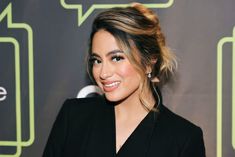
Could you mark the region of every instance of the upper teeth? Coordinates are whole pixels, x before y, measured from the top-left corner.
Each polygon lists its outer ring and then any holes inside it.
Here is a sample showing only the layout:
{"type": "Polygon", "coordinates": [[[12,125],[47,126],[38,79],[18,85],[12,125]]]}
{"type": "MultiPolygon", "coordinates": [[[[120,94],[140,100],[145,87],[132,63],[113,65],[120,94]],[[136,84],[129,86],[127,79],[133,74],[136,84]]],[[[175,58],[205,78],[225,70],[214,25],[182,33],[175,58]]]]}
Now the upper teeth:
{"type": "Polygon", "coordinates": [[[114,82],[110,84],[105,84],[105,86],[110,87],[118,85],[120,82],[114,82]]]}

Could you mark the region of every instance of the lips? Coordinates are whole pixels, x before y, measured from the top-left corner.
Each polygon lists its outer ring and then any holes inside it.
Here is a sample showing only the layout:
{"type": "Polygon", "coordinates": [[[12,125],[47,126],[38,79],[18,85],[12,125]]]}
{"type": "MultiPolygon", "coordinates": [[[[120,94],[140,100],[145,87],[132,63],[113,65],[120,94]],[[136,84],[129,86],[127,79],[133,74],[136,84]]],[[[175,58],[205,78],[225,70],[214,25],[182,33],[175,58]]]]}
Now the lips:
{"type": "Polygon", "coordinates": [[[118,88],[118,87],[120,83],[120,81],[110,81],[108,82],[102,82],[103,86],[103,90],[106,92],[110,92],[113,91],[118,88]]]}

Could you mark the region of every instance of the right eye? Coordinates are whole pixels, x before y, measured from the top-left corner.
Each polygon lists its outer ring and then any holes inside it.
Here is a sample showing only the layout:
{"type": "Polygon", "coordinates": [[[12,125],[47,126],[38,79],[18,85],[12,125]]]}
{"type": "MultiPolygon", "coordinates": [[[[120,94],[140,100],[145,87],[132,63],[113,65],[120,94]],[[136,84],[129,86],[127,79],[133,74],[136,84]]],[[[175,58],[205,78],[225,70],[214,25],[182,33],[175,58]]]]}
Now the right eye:
{"type": "Polygon", "coordinates": [[[92,58],[89,60],[92,65],[95,64],[100,64],[102,62],[98,59],[96,58],[92,58]]]}

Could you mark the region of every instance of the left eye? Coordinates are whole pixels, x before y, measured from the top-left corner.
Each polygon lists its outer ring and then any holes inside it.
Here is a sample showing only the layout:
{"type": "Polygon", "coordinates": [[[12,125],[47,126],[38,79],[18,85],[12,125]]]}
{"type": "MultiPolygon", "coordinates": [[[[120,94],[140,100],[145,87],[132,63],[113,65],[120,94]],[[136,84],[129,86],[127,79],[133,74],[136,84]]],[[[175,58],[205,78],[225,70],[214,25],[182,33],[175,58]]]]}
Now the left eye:
{"type": "Polygon", "coordinates": [[[113,61],[118,62],[124,59],[123,57],[119,56],[113,56],[112,59],[113,61]]]}

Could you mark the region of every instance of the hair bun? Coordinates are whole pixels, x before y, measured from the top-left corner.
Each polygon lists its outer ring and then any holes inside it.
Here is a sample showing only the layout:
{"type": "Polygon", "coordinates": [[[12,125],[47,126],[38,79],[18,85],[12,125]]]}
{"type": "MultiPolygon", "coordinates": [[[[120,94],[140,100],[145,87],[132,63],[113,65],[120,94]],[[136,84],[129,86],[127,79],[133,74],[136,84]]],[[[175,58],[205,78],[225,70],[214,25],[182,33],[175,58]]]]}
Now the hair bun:
{"type": "Polygon", "coordinates": [[[131,3],[131,7],[132,7],[139,11],[140,12],[147,18],[155,24],[158,24],[159,20],[158,22],[158,17],[156,15],[153,11],[146,7],[142,4],[141,3],[133,2],[135,3],[131,3]]]}

